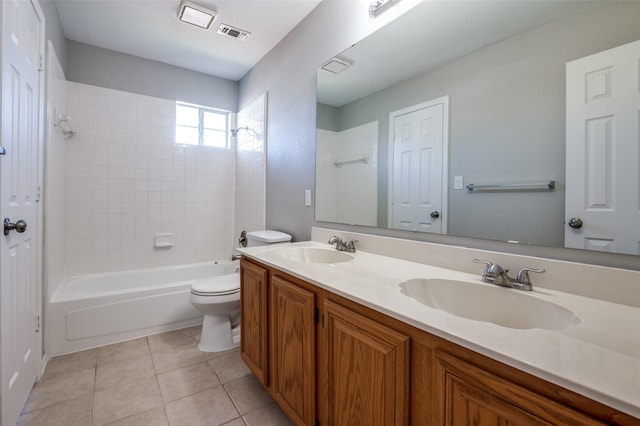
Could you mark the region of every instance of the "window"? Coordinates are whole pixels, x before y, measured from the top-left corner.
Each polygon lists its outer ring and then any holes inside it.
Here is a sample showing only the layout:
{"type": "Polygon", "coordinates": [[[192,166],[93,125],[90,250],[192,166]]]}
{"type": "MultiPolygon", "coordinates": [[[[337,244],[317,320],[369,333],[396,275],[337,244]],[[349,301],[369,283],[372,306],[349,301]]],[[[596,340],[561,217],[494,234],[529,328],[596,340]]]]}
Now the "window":
{"type": "Polygon", "coordinates": [[[178,102],[176,102],[176,144],[208,146],[223,148],[228,148],[229,112],[201,106],[178,102]]]}

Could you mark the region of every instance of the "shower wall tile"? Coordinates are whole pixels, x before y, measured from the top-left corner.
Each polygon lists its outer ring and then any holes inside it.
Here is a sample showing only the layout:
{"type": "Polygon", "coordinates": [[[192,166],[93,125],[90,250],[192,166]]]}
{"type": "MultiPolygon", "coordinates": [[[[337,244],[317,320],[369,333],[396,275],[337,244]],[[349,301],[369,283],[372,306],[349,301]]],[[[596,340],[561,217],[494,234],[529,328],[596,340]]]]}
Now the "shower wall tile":
{"type": "MultiPolygon", "coordinates": [[[[47,48],[46,86],[47,93],[46,114],[46,125],[44,193],[44,219],[45,225],[44,230],[45,300],[53,295],[64,277],[64,251],[59,249],[65,238],[64,229],[59,225],[65,222],[65,214],[64,195],[66,178],[65,169],[66,155],[64,147],[66,143],[65,137],[60,127],[56,125],[59,115],[67,115],[66,84],[66,79],[53,45],[48,41],[47,48]]],[[[75,126],[73,119],[70,126],[75,126]]]]}
{"type": "Polygon", "coordinates": [[[378,122],[375,121],[338,132],[320,130],[317,135],[318,161],[316,172],[316,205],[322,207],[316,210],[318,220],[342,223],[356,223],[369,226],[377,226],[377,166],[378,122]],[[340,161],[362,158],[368,156],[368,162],[346,164],[340,167],[336,167],[335,162],[340,161]],[[342,182],[350,182],[350,185],[341,185],[342,182]]]}
{"type": "Polygon", "coordinates": [[[236,242],[242,230],[250,231],[264,229],[265,225],[265,166],[266,136],[266,94],[264,94],[237,113],[237,128],[242,130],[238,131],[236,153],[235,210],[235,227],[234,234],[236,242]]]}
{"type": "Polygon", "coordinates": [[[67,141],[64,174],[66,216],[64,250],[67,276],[72,275],[225,259],[230,256],[234,217],[235,152],[230,149],[175,145],[175,102],[151,97],[76,83],[67,83],[67,107],[78,129],[78,135],[67,141]],[[166,249],[153,248],[155,233],[174,233],[174,246],[166,249]]]}

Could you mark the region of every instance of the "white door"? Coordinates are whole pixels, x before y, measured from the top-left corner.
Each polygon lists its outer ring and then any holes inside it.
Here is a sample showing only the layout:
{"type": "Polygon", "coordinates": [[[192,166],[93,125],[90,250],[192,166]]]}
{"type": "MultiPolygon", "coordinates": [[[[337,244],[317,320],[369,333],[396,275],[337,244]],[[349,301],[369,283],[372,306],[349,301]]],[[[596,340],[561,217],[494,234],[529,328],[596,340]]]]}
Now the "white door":
{"type": "Polygon", "coordinates": [[[391,166],[389,227],[396,229],[445,234],[447,223],[448,127],[448,96],[432,101],[390,113],[390,143],[391,166]]]}
{"type": "Polygon", "coordinates": [[[0,354],[2,387],[2,425],[14,424],[38,375],[41,357],[41,341],[38,330],[39,298],[41,281],[38,263],[38,207],[37,200],[38,182],[40,102],[40,81],[39,69],[42,27],[40,15],[29,0],[2,0],[2,107],[1,144],[6,152],[0,158],[0,219],[15,224],[18,229],[10,230],[4,224],[4,231],[0,236],[0,316],[1,328],[0,354]]]}
{"type": "Polygon", "coordinates": [[[566,212],[565,247],[631,254],[640,254],[640,93],[640,40],[626,45],[568,63],[566,69],[567,88],[566,195],[566,212]]]}

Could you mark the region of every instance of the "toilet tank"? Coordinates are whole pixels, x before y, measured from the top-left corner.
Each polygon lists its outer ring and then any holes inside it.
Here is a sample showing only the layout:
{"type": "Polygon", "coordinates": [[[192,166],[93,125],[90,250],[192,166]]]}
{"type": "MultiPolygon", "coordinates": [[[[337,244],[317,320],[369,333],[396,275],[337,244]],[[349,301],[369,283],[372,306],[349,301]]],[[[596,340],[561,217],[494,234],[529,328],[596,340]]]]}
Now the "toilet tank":
{"type": "Polygon", "coordinates": [[[257,231],[251,231],[246,234],[248,242],[247,247],[267,245],[270,244],[286,242],[290,242],[292,237],[288,234],[279,231],[269,230],[261,230],[257,231]]]}

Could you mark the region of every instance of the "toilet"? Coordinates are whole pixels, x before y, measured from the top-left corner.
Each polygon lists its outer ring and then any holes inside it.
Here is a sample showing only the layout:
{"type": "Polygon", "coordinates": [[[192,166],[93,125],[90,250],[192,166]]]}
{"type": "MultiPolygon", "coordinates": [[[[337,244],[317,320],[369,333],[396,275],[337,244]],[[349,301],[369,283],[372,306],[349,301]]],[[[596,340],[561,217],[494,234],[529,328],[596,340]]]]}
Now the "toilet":
{"type": "MultiPolygon", "coordinates": [[[[197,280],[192,284],[190,297],[190,301],[194,307],[204,315],[202,330],[199,347],[202,352],[218,352],[228,350],[238,346],[240,342],[240,273],[225,275],[215,276],[197,280]]],[[[247,247],[271,244],[290,242],[291,236],[283,232],[268,230],[246,232],[247,247]]]]}

